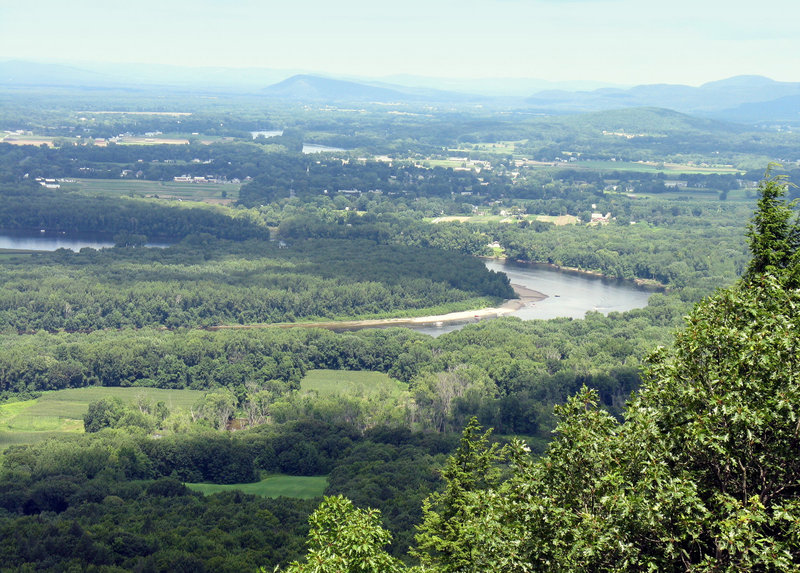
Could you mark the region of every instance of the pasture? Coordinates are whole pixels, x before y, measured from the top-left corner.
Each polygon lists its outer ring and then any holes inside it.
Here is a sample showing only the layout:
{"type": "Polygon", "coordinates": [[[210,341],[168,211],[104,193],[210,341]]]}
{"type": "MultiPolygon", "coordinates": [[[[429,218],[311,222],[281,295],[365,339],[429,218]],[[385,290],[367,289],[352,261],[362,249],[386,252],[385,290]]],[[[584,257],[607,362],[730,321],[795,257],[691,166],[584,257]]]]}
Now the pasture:
{"type": "Polygon", "coordinates": [[[183,138],[161,137],[128,136],[117,138],[117,143],[123,145],[188,145],[190,140],[183,138]]]}
{"type": "Polygon", "coordinates": [[[20,261],[25,257],[31,255],[37,251],[18,249],[0,249],[0,262],[5,262],[20,261]]]}
{"type": "Polygon", "coordinates": [[[53,147],[54,138],[34,135],[21,135],[6,133],[4,137],[0,137],[1,142],[16,145],[32,145],[36,146],[45,145],[49,147],[53,147]]]}
{"type": "Polygon", "coordinates": [[[37,442],[59,434],[83,432],[83,416],[88,409],[89,403],[106,396],[115,396],[126,402],[134,402],[143,397],[152,402],[163,401],[169,409],[191,407],[203,396],[203,391],[187,390],[169,390],[134,387],[125,388],[115,387],[86,387],[48,392],[33,400],[0,404],[0,451],[11,445],[37,442]]]}
{"type": "Polygon", "coordinates": [[[127,110],[123,111],[107,110],[98,111],[96,110],[85,110],[81,111],[77,111],[76,114],[91,115],[121,115],[144,116],[169,116],[174,117],[191,116],[192,112],[180,112],[158,111],[139,111],[127,110]]]}
{"type": "Polygon", "coordinates": [[[391,378],[385,373],[365,371],[355,371],[318,369],[309,371],[300,383],[301,392],[313,392],[321,396],[343,395],[359,397],[365,397],[383,394],[387,394],[394,397],[398,396],[407,389],[405,384],[391,378]]]}
{"type": "Polygon", "coordinates": [[[220,492],[236,490],[249,494],[272,498],[285,497],[308,499],[322,496],[327,486],[327,476],[294,476],[278,474],[267,477],[258,482],[253,483],[229,484],[187,483],[186,486],[195,491],[208,495],[220,492]]]}

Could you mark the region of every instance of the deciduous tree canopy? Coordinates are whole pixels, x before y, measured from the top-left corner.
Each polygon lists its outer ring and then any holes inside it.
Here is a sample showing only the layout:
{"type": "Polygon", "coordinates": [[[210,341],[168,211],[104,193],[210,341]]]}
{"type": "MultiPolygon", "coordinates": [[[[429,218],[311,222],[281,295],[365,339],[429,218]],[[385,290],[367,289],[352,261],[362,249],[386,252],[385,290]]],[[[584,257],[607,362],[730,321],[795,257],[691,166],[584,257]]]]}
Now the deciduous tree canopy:
{"type": "Polygon", "coordinates": [[[555,439],[541,458],[533,459],[524,443],[516,441],[504,449],[502,461],[489,463],[496,455],[473,422],[465,430],[461,445],[443,472],[446,483],[444,494],[436,494],[424,505],[425,519],[419,530],[417,552],[426,571],[781,571],[800,568],[800,469],[798,423],[800,419],[800,293],[796,287],[797,260],[795,239],[800,228],[790,221],[793,209],[782,198],[781,181],[768,178],[761,184],[761,198],[750,235],[754,259],[747,276],[733,287],[716,293],[695,308],[671,350],[659,349],[652,355],[641,392],[629,402],[621,424],[598,407],[598,393],[585,388],[556,411],[560,419],[555,439]],[[507,464],[509,478],[497,483],[491,476],[507,464]]]}

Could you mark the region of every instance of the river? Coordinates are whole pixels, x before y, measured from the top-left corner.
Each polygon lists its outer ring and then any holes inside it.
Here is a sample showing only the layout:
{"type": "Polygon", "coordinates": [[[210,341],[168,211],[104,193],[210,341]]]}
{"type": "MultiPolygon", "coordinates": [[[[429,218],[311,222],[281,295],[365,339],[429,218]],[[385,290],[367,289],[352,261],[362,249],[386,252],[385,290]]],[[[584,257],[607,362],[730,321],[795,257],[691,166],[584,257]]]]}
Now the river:
{"type": "MultiPolygon", "coordinates": [[[[346,150],[342,148],[310,143],[303,143],[302,150],[302,154],[309,154],[327,152],[341,152],[346,150]]],[[[282,136],[284,132],[280,130],[265,131],[251,131],[251,136],[255,139],[260,136],[268,139],[273,137],[282,136]]]]}
{"type": "MultiPolygon", "coordinates": [[[[588,311],[596,311],[606,314],[613,311],[621,312],[646,306],[654,290],[639,286],[630,281],[612,279],[571,271],[560,270],[547,265],[491,260],[487,260],[485,264],[491,270],[507,274],[512,284],[543,293],[547,298],[533,302],[527,302],[522,308],[505,315],[518,317],[523,320],[559,318],[557,317],[583,318],[588,311]]],[[[440,326],[428,326],[410,327],[428,335],[436,336],[462,328],[465,324],[452,324],[444,323],[440,326]]]]}
{"type": "Polygon", "coordinates": [[[340,148],[322,145],[316,144],[304,143],[302,149],[302,153],[307,154],[319,153],[326,152],[338,152],[345,151],[344,149],[340,148]]]}
{"type": "MultiPolygon", "coordinates": [[[[547,295],[543,300],[529,300],[517,310],[506,312],[504,316],[516,316],[523,320],[548,319],[560,317],[583,318],[588,311],[596,311],[606,314],[613,311],[623,312],[631,309],[645,307],[653,290],[630,282],[557,269],[546,265],[526,263],[517,263],[492,259],[484,261],[488,269],[507,274],[512,284],[547,295]]],[[[100,248],[113,246],[113,241],[105,240],[93,234],[80,235],[51,232],[17,232],[0,230],[0,249],[52,251],[62,248],[78,251],[83,247],[100,248]]],[[[464,322],[453,322],[441,321],[441,325],[409,325],[412,329],[429,335],[436,336],[462,328],[468,323],[478,321],[473,317],[464,322]]],[[[153,243],[146,246],[165,247],[167,243],[153,243]]]]}
{"type": "MultiPolygon", "coordinates": [[[[63,248],[77,252],[86,247],[97,249],[114,246],[114,241],[92,233],[80,234],[40,231],[40,232],[0,230],[0,249],[8,249],[38,251],[53,251],[63,248]]],[[[150,247],[167,247],[168,243],[155,242],[144,245],[150,247]]]]}

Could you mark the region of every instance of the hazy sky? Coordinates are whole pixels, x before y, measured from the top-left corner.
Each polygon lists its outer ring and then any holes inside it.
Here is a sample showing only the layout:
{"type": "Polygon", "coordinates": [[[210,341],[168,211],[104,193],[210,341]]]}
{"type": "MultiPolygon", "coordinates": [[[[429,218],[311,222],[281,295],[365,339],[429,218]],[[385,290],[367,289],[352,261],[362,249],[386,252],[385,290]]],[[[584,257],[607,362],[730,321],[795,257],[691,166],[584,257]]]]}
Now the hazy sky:
{"type": "Polygon", "coordinates": [[[0,0],[0,60],[17,59],[158,63],[198,66],[265,67],[378,77],[399,73],[444,77],[525,77],[552,80],[589,80],[625,84],[654,83],[684,83],[694,85],[739,74],[760,74],[782,81],[800,81],[800,2],[796,0],[766,0],[743,2],[732,0],[407,0],[396,2],[369,0],[0,0]]]}

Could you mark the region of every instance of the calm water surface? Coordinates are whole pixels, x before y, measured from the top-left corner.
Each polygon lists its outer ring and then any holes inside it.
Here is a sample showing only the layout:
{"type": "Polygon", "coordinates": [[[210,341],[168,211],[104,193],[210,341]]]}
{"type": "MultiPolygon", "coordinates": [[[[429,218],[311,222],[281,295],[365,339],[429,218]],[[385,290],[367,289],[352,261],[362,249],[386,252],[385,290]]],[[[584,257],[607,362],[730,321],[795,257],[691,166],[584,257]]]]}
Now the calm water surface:
{"type": "MultiPolygon", "coordinates": [[[[54,251],[62,248],[78,252],[81,248],[88,247],[96,249],[114,246],[114,241],[94,234],[74,234],[54,232],[40,232],[0,230],[0,249],[13,249],[43,251],[54,251]]],[[[153,242],[145,245],[149,247],[167,247],[168,243],[153,242]]]]}
{"type": "Polygon", "coordinates": [[[302,149],[302,153],[307,154],[317,153],[324,152],[336,152],[345,151],[344,149],[340,148],[321,145],[315,144],[310,144],[304,143],[302,149]]]}
{"type": "MultiPolygon", "coordinates": [[[[653,290],[638,286],[632,282],[598,277],[555,269],[545,265],[488,260],[484,262],[488,269],[507,274],[511,282],[547,295],[546,299],[528,304],[511,314],[523,320],[548,319],[560,317],[583,318],[588,311],[596,311],[605,314],[614,311],[620,312],[645,307],[653,290]]],[[[62,248],[77,251],[86,246],[97,249],[113,246],[113,241],[105,240],[94,235],[77,235],[48,232],[41,233],[0,231],[0,249],[11,249],[53,251],[62,248]]],[[[465,327],[465,323],[444,325],[440,327],[432,326],[411,327],[417,331],[436,336],[465,327]]],[[[152,243],[147,246],[166,247],[167,243],[152,243]]]]}
{"type": "MultiPolygon", "coordinates": [[[[518,263],[488,259],[485,264],[491,270],[507,274],[511,282],[545,294],[549,298],[529,304],[509,315],[518,317],[523,320],[559,318],[557,317],[583,318],[588,311],[596,311],[605,314],[614,311],[621,312],[646,306],[649,298],[655,291],[637,285],[632,282],[593,276],[574,272],[559,270],[546,265],[527,263],[518,263]]],[[[465,324],[447,324],[440,327],[419,327],[413,329],[434,336],[462,328],[465,324]]]]}

